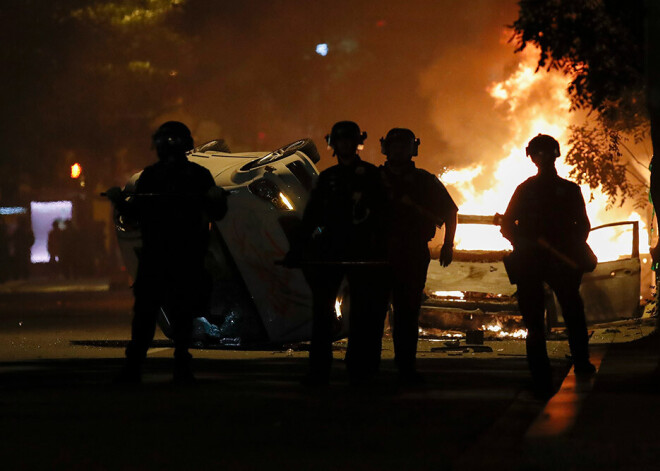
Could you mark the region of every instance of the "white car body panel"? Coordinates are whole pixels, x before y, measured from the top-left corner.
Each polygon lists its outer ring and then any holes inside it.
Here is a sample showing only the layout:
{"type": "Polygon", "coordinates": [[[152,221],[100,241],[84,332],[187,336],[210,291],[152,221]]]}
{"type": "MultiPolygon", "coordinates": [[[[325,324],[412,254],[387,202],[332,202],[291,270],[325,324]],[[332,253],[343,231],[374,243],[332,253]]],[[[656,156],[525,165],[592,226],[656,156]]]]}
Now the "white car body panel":
{"type": "MultiPolygon", "coordinates": [[[[608,322],[635,317],[638,313],[640,304],[641,266],[639,254],[639,229],[636,221],[609,224],[592,228],[590,238],[599,231],[618,226],[630,226],[631,237],[630,254],[620,256],[618,260],[598,263],[594,272],[584,274],[580,290],[585,306],[585,316],[589,324],[608,322]]],[[[427,275],[426,292],[430,294],[436,292],[469,292],[507,296],[513,296],[516,291],[516,286],[510,283],[502,260],[484,261],[464,261],[456,260],[448,267],[442,268],[436,259],[431,261],[427,275]]],[[[563,322],[558,302],[554,294],[550,303],[546,306],[550,323],[555,325],[563,322]]],[[[480,219],[493,221],[495,217],[467,216],[459,215],[459,221],[480,219]]],[[[455,302],[456,308],[460,309],[462,302],[455,302]]],[[[486,260],[490,252],[484,251],[486,260]]]]}
{"type": "MultiPolygon", "coordinates": [[[[312,300],[310,290],[300,269],[289,269],[277,264],[289,249],[289,242],[279,218],[301,218],[312,187],[318,175],[314,162],[301,150],[293,151],[286,146],[282,155],[264,152],[236,154],[216,152],[194,152],[188,155],[189,160],[207,168],[213,176],[216,184],[229,192],[227,199],[228,211],[224,218],[214,223],[207,261],[222,283],[229,282],[242,287],[249,294],[239,302],[246,311],[256,312],[267,334],[266,343],[281,343],[307,340],[311,339],[312,300]],[[284,210],[253,194],[247,185],[259,179],[266,179],[276,184],[292,206],[292,210],[284,210]],[[269,155],[273,160],[248,169],[242,169],[247,164],[257,162],[269,155]],[[289,165],[297,165],[295,173],[289,165]]],[[[137,272],[137,251],[141,245],[140,231],[117,223],[117,233],[127,270],[134,279],[137,272]]],[[[125,188],[127,194],[133,193],[140,172],[130,179],[125,188]]],[[[160,325],[167,335],[169,322],[164,311],[160,325]]],[[[222,305],[215,297],[213,302],[222,305]]],[[[219,288],[220,298],[223,290],[219,288]]]]}

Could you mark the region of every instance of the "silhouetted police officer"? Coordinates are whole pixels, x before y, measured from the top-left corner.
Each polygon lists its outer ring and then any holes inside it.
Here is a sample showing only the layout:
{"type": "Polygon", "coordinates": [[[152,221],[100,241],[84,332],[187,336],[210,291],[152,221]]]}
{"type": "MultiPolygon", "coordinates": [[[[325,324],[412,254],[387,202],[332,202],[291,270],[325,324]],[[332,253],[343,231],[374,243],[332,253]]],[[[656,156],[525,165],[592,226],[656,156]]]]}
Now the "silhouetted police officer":
{"type": "Polygon", "coordinates": [[[540,134],[529,142],[526,151],[538,169],[538,173],[517,187],[502,220],[502,233],[512,244],[515,250],[505,262],[511,281],[516,284],[519,307],[528,331],[527,341],[527,358],[537,394],[548,397],[554,392],[550,364],[546,349],[544,311],[544,282],[550,286],[557,296],[568,331],[570,348],[576,374],[593,374],[596,368],[589,362],[588,339],[583,303],[579,291],[583,273],[595,269],[596,260],[585,242],[591,229],[579,185],[558,177],[554,162],[560,155],[559,143],[551,136],[540,134]]]}
{"type": "Polygon", "coordinates": [[[394,128],[389,131],[385,138],[381,138],[381,152],[388,157],[386,163],[380,167],[383,180],[387,189],[391,210],[389,233],[389,257],[392,273],[390,286],[393,306],[392,322],[395,359],[403,383],[415,383],[423,380],[416,370],[415,364],[418,336],[418,320],[430,258],[428,243],[435,235],[436,228],[445,225],[444,243],[440,255],[440,264],[447,267],[453,259],[453,244],[457,221],[457,207],[444,186],[433,174],[416,167],[411,158],[417,155],[420,142],[411,130],[403,128],[394,128]]]}
{"type": "Polygon", "coordinates": [[[136,184],[135,195],[127,199],[118,187],[108,190],[107,194],[119,211],[138,222],[143,237],[136,280],[133,288],[135,298],[132,337],[126,350],[126,363],[118,382],[139,382],[141,378],[141,366],[153,337],[160,309],[164,309],[171,319],[175,346],[174,382],[189,382],[194,380],[190,365],[192,357],[188,351],[190,345],[193,319],[205,306],[208,297],[209,279],[204,267],[204,260],[208,245],[210,220],[220,219],[226,211],[226,203],[223,190],[217,187],[210,172],[198,164],[188,161],[186,153],[193,148],[193,139],[187,127],[179,122],[172,121],[162,124],[153,136],[153,144],[158,156],[158,162],[144,169],[136,184]]]}
{"type": "Polygon", "coordinates": [[[357,124],[350,121],[342,121],[335,124],[326,138],[338,159],[338,164],[321,172],[304,212],[300,240],[287,255],[286,260],[291,266],[302,260],[304,273],[313,293],[313,324],[310,351],[310,372],[303,382],[309,385],[322,385],[328,383],[332,358],[333,324],[336,318],[334,306],[342,280],[347,277],[350,293],[350,329],[346,362],[351,384],[359,384],[369,381],[377,371],[380,359],[382,331],[387,304],[385,282],[385,239],[384,224],[385,196],[377,167],[361,160],[357,152],[366,137],[357,124]]]}

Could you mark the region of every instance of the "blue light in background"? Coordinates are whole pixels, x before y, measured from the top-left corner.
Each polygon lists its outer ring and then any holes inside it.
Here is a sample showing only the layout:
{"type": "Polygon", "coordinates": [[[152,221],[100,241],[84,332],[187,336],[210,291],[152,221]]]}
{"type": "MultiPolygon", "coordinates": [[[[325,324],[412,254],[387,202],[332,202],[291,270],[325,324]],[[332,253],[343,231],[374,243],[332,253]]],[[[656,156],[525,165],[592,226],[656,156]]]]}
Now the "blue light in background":
{"type": "Polygon", "coordinates": [[[26,214],[28,210],[24,207],[0,207],[0,215],[7,215],[26,214]]]}
{"type": "Polygon", "coordinates": [[[321,43],[316,45],[316,53],[322,56],[326,56],[327,55],[329,50],[328,46],[329,45],[325,43],[321,43]]]}

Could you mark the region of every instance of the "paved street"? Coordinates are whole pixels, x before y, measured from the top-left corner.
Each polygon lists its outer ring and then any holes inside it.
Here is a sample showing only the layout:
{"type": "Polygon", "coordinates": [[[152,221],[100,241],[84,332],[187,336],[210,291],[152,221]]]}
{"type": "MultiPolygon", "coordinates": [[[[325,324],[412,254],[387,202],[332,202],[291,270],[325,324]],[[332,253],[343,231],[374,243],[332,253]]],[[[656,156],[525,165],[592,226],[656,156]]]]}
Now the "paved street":
{"type": "MultiPolygon", "coordinates": [[[[623,369],[619,355],[608,362],[609,352],[632,345],[625,343],[653,330],[650,321],[624,323],[595,330],[591,338],[596,362],[604,361],[594,384],[577,384],[568,367],[565,341],[549,342],[559,393],[548,405],[533,399],[529,393],[523,341],[486,341],[492,352],[436,351],[446,343],[427,340],[420,342],[419,367],[429,380],[425,386],[413,389],[398,388],[389,338],[384,341],[382,373],[375,388],[350,389],[343,373],[344,344],[336,344],[333,384],[325,391],[308,391],[297,383],[306,368],[306,352],[293,345],[258,351],[195,350],[198,385],[178,388],[170,383],[172,348],[160,334],[146,364],[144,386],[119,388],[110,381],[118,371],[129,330],[131,300],[130,291],[4,293],[0,297],[0,415],[3,419],[0,442],[5,469],[187,469],[199,466],[233,469],[484,469],[558,469],[553,463],[566,462],[565,448],[573,453],[591,429],[579,419],[585,415],[609,417],[623,425],[618,412],[639,415],[650,426],[657,417],[656,408],[641,409],[652,404],[650,390],[641,393],[648,401],[639,402],[639,391],[628,391],[620,380],[623,369]],[[613,395],[625,402],[612,406],[613,395]]],[[[640,359],[628,354],[626,377],[642,378],[657,365],[657,356],[640,359]]],[[[614,435],[601,426],[598,437],[600,446],[614,435]]],[[[642,446],[643,432],[631,436],[642,446]]],[[[577,459],[574,469],[590,469],[577,459]]],[[[645,469],[641,457],[636,469],[645,469]]],[[[600,469],[609,469],[603,458],[600,469]]]]}

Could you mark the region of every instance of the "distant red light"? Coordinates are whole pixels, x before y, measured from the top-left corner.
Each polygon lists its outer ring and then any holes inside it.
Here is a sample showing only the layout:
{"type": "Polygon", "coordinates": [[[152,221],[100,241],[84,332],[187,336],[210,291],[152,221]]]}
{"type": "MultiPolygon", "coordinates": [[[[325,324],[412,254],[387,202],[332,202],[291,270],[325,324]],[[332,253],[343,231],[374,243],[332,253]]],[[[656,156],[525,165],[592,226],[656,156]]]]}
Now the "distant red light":
{"type": "Polygon", "coordinates": [[[378,20],[376,24],[377,27],[382,27],[386,26],[387,23],[386,20],[378,20]]]}
{"type": "Polygon", "coordinates": [[[82,172],[82,168],[80,164],[79,163],[75,163],[71,166],[71,170],[70,175],[72,179],[76,179],[80,177],[82,172]]]}

